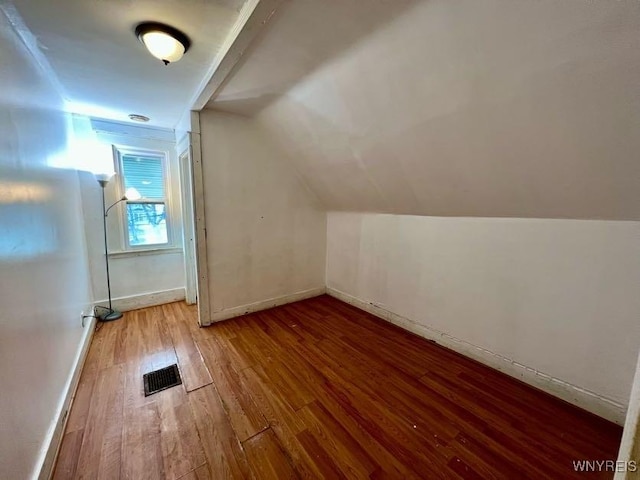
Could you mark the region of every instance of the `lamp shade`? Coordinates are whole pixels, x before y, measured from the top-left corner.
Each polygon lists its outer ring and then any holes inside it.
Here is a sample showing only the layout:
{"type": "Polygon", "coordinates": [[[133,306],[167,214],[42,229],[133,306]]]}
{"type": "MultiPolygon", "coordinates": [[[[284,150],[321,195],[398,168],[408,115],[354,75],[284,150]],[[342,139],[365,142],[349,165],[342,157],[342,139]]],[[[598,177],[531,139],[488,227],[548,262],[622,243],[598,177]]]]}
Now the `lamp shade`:
{"type": "Polygon", "coordinates": [[[170,26],[154,22],[146,22],[137,26],[136,31],[136,35],[152,55],[167,64],[180,60],[189,47],[190,43],[189,39],[181,32],[170,26]]]}
{"type": "Polygon", "coordinates": [[[99,184],[103,187],[104,187],[108,184],[110,180],[114,175],[113,173],[99,173],[94,175],[99,184]]]}

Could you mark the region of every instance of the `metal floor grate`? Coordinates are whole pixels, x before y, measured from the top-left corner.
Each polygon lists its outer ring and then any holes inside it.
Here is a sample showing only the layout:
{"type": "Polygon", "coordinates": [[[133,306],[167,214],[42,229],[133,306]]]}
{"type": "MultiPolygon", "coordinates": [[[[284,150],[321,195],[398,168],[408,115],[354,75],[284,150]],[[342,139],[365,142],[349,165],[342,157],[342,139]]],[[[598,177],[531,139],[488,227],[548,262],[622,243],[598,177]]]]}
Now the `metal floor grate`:
{"type": "Polygon", "coordinates": [[[176,363],[171,366],[148,373],[143,375],[145,396],[148,396],[171,387],[182,384],[180,374],[176,363]]]}

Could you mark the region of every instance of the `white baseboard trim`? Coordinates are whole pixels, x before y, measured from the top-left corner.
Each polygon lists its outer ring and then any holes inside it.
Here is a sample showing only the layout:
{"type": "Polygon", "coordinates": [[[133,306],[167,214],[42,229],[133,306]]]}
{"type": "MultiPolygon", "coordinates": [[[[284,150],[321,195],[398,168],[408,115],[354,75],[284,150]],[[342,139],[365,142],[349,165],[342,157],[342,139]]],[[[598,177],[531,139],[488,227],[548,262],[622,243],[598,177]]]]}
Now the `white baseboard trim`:
{"type": "Polygon", "coordinates": [[[506,357],[416,322],[375,305],[333,288],[327,287],[327,294],[374,315],[413,333],[437,343],[456,352],[480,362],[581,408],[623,426],[625,420],[626,406],[596,393],[582,388],[533,369],[506,357]]]}
{"type": "Polygon", "coordinates": [[[68,414],[74,401],[81,374],[93,336],[95,330],[96,318],[90,318],[85,326],[85,330],[69,377],[65,386],[64,395],[59,405],[55,418],[55,423],[52,423],[42,448],[40,457],[33,475],[33,479],[44,480],[49,480],[52,476],[64,433],[68,418],[68,414]]]}
{"type": "MultiPolygon", "coordinates": [[[[113,308],[121,312],[129,311],[184,300],[186,297],[184,288],[172,289],[123,297],[113,298],[112,301],[113,308]]],[[[95,301],[95,306],[108,306],[108,300],[95,301]]]]}
{"type": "Polygon", "coordinates": [[[319,288],[310,289],[286,295],[235,307],[215,312],[213,312],[212,317],[213,322],[221,321],[255,312],[298,301],[318,296],[326,293],[326,287],[317,287],[319,288]]]}

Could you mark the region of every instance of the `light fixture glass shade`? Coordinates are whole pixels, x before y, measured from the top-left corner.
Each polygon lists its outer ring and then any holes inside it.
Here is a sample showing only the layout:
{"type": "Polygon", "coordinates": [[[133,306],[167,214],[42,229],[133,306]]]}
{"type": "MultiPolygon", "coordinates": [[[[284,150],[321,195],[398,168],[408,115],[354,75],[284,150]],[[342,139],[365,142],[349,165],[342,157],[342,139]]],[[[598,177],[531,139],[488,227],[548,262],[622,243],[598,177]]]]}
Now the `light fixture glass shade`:
{"type": "Polygon", "coordinates": [[[191,43],[188,37],[182,32],[168,25],[156,22],[144,22],[137,25],[135,30],[135,34],[153,56],[167,64],[178,61],[189,49],[191,43]]]}
{"type": "Polygon", "coordinates": [[[185,52],[185,46],[169,34],[159,31],[150,31],[152,32],[144,33],[141,37],[143,42],[146,47],[153,56],[163,61],[171,63],[180,60],[185,52]]]}

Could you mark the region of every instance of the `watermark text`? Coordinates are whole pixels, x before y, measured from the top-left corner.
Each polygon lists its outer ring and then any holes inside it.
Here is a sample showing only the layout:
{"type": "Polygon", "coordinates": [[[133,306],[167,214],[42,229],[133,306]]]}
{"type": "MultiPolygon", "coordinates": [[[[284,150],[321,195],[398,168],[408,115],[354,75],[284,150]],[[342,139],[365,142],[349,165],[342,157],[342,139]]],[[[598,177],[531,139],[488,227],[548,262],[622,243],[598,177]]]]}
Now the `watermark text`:
{"type": "Polygon", "coordinates": [[[638,466],[636,461],[595,460],[573,460],[573,465],[574,471],[581,472],[634,472],[638,471],[638,466]]]}

